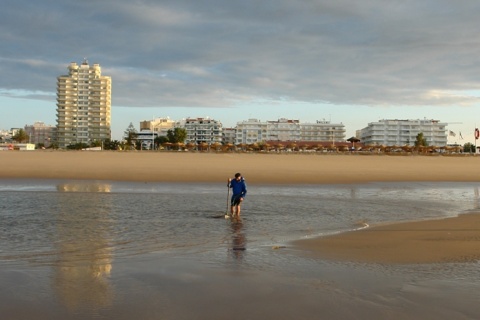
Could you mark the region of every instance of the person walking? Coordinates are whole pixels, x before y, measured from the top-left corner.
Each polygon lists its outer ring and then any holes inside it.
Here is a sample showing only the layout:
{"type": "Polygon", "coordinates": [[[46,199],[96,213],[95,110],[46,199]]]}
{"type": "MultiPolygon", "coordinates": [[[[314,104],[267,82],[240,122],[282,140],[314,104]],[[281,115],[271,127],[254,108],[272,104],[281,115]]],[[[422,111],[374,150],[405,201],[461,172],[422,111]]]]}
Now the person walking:
{"type": "Polygon", "coordinates": [[[230,209],[232,218],[235,216],[240,217],[241,205],[247,193],[247,188],[245,180],[240,173],[236,173],[234,179],[228,178],[228,186],[232,189],[232,193],[230,209]]]}

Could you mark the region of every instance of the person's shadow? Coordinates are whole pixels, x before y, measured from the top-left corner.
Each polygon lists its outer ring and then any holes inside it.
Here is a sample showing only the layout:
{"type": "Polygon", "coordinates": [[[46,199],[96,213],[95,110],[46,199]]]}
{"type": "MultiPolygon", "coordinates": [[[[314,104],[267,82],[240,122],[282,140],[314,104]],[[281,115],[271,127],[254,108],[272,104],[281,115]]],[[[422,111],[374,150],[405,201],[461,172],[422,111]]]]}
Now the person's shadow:
{"type": "Polygon", "coordinates": [[[244,232],[243,231],[243,222],[241,218],[233,218],[231,222],[232,238],[232,247],[233,257],[238,260],[244,259],[243,258],[244,254],[246,250],[246,237],[244,232]]]}

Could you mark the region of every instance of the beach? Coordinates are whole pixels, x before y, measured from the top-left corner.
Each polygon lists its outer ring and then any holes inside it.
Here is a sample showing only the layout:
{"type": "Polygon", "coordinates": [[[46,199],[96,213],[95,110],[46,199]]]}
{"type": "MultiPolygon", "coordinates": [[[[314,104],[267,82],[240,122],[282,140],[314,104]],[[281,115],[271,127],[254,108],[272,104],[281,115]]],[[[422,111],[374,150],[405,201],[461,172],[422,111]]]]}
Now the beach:
{"type": "Polygon", "coordinates": [[[435,156],[368,154],[293,154],[168,152],[68,151],[0,151],[0,239],[0,314],[6,319],[243,319],[454,319],[478,319],[478,284],[480,256],[480,185],[478,181],[478,158],[474,156],[435,156]],[[243,204],[241,219],[224,219],[229,203],[226,180],[240,171],[246,179],[249,191],[243,204]]]}
{"type": "MultiPolygon", "coordinates": [[[[0,158],[3,168],[0,173],[0,179],[72,179],[81,180],[181,182],[214,182],[225,181],[236,172],[241,172],[250,184],[349,184],[375,182],[406,182],[411,181],[478,182],[480,157],[430,156],[402,156],[343,154],[274,154],[166,152],[137,152],[35,151],[31,152],[0,152],[0,158]]],[[[326,237],[298,241],[294,243],[295,247],[319,258],[378,263],[427,263],[450,262],[472,262],[480,259],[480,214],[471,214],[447,219],[400,223],[383,226],[371,226],[362,230],[326,237]]]]}

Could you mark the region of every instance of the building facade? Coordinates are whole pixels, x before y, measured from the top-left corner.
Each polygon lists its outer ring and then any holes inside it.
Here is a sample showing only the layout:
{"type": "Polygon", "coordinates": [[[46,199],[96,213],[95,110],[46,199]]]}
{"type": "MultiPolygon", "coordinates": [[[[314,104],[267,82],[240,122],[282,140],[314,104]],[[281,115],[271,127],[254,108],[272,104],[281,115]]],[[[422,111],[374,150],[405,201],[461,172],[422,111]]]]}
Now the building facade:
{"type": "Polygon", "coordinates": [[[206,117],[204,118],[188,118],[176,123],[176,126],[185,128],[187,135],[185,142],[188,143],[200,144],[203,143],[209,144],[218,143],[222,143],[222,122],[206,117]]]}
{"type": "Polygon", "coordinates": [[[170,119],[171,118],[165,117],[167,118],[158,118],[151,120],[145,120],[141,122],[140,123],[140,131],[144,131],[147,130],[155,132],[155,135],[160,137],[162,136],[166,137],[167,135],[168,130],[173,130],[175,127],[175,121],[170,119]]]}
{"type": "Polygon", "coordinates": [[[267,139],[265,140],[272,141],[300,141],[300,120],[290,120],[285,118],[281,118],[276,121],[267,121],[267,139]]]}
{"type": "Polygon", "coordinates": [[[141,148],[141,149],[145,150],[149,150],[156,149],[155,142],[156,137],[157,139],[157,133],[154,132],[150,130],[142,130],[139,132],[137,132],[136,141],[140,142],[141,148]]]}
{"type": "Polygon", "coordinates": [[[307,142],[312,141],[321,142],[319,141],[328,142],[332,142],[332,143],[345,141],[345,126],[341,123],[332,123],[329,121],[324,120],[320,121],[316,121],[315,123],[300,123],[300,139],[298,140],[307,142]]]}
{"type": "Polygon", "coordinates": [[[447,123],[443,123],[438,120],[429,119],[417,120],[381,120],[377,122],[369,123],[367,127],[360,130],[360,138],[363,144],[368,145],[380,145],[391,146],[395,145],[402,146],[407,145],[414,146],[418,134],[422,133],[429,146],[447,146],[447,123]]]}
{"type": "Polygon", "coordinates": [[[236,138],[236,128],[222,128],[222,140],[223,144],[235,144],[236,138]]]}
{"type": "Polygon", "coordinates": [[[57,130],[55,139],[61,149],[73,144],[81,143],[90,144],[96,141],[102,141],[107,139],[111,139],[111,77],[101,75],[101,68],[99,64],[93,64],[91,67],[85,59],[81,65],[73,62],[68,66],[68,75],[59,76],[57,79],[57,130]]]}
{"type": "Polygon", "coordinates": [[[314,123],[302,123],[298,120],[294,120],[283,118],[273,121],[262,122],[256,119],[251,119],[237,123],[236,144],[250,144],[268,141],[302,141],[307,142],[312,141],[321,142],[341,142],[345,140],[345,126],[342,124],[333,124],[328,121],[318,121],[314,123]]]}
{"type": "Polygon", "coordinates": [[[48,148],[51,144],[54,137],[56,133],[56,126],[47,125],[46,126],[44,122],[40,122],[36,121],[33,125],[25,125],[25,131],[29,138],[29,143],[35,144],[37,146],[42,145],[48,148]]]}
{"type": "Polygon", "coordinates": [[[235,140],[234,144],[238,145],[239,144],[250,144],[262,142],[267,140],[267,122],[262,122],[257,119],[249,119],[244,121],[237,123],[235,135],[235,140]]]}

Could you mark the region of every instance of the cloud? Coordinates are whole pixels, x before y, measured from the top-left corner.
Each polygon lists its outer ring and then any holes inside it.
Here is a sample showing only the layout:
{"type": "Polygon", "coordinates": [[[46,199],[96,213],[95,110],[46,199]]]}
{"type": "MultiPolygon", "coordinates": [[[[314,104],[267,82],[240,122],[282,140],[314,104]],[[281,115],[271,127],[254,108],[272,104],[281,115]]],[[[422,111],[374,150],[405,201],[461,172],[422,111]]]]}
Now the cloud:
{"type": "Polygon", "coordinates": [[[27,92],[55,92],[57,76],[64,74],[70,61],[81,62],[85,56],[92,63],[100,63],[104,74],[113,77],[113,105],[171,107],[228,107],[244,101],[288,99],[292,101],[375,106],[392,105],[470,105],[478,103],[478,98],[467,95],[447,93],[479,89],[479,40],[480,23],[477,16],[480,6],[477,1],[452,2],[447,0],[387,2],[378,0],[355,1],[351,0],[326,1],[187,1],[128,1],[124,0],[67,2],[58,0],[32,2],[24,0],[7,0],[0,15],[4,27],[0,32],[0,72],[0,89],[27,92]]]}

